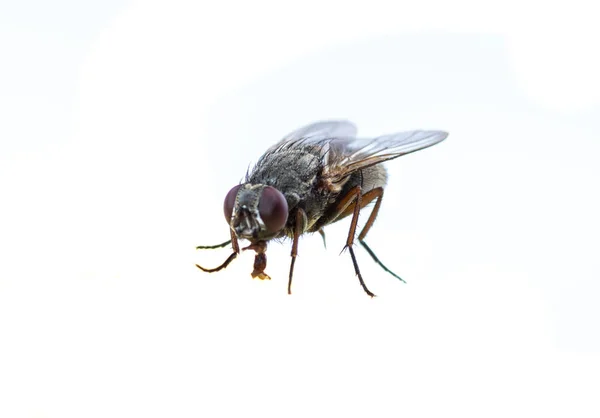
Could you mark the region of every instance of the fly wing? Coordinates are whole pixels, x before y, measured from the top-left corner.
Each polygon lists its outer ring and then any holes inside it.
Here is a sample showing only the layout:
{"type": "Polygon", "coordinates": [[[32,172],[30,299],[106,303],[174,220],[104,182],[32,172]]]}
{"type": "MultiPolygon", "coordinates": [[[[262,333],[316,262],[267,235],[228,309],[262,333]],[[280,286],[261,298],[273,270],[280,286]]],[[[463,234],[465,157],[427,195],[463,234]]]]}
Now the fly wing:
{"type": "Polygon", "coordinates": [[[355,138],[357,133],[357,127],[352,123],[345,120],[333,120],[329,121],[322,121],[313,123],[300,128],[287,135],[282,141],[283,142],[299,140],[311,140],[309,141],[337,138],[355,138]]]}
{"type": "Polygon", "coordinates": [[[268,149],[267,153],[272,152],[286,148],[291,148],[297,146],[306,144],[311,145],[323,145],[328,141],[342,138],[350,140],[356,138],[357,130],[356,126],[351,122],[344,120],[332,120],[330,121],[322,121],[313,123],[302,127],[288,134],[280,141],[268,149]]]}
{"type": "MultiPolygon", "coordinates": [[[[274,158],[278,158],[277,155],[296,148],[306,148],[316,150],[321,157],[321,160],[324,161],[329,148],[329,141],[338,141],[344,139],[350,141],[355,139],[357,131],[356,126],[351,122],[344,120],[331,120],[329,121],[321,121],[310,124],[300,128],[290,133],[277,143],[269,148],[258,160],[252,171],[252,174],[274,158]]],[[[251,174],[249,169],[245,175],[248,182],[251,174]]]]}
{"type": "Polygon", "coordinates": [[[327,155],[328,177],[334,182],[340,181],[353,172],[432,146],[442,141],[449,135],[445,131],[426,131],[418,130],[397,133],[383,136],[372,139],[338,138],[328,141],[328,151],[327,155]]]}
{"type": "Polygon", "coordinates": [[[321,156],[324,169],[321,175],[332,183],[342,184],[353,172],[432,146],[445,139],[448,134],[442,131],[428,131],[420,130],[403,132],[382,136],[372,139],[356,139],[357,129],[353,123],[343,120],[319,121],[318,122],[299,128],[286,136],[276,144],[269,148],[255,165],[259,167],[274,154],[299,147],[313,147],[318,149],[321,156]]]}

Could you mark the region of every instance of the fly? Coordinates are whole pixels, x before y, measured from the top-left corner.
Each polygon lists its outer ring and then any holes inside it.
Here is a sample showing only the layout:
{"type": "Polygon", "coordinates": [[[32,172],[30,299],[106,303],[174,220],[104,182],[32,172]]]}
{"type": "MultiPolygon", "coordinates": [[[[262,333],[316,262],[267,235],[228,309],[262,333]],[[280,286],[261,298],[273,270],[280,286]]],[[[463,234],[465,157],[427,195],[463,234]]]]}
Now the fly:
{"type": "Polygon", "coordinates": [[[353,248],[360,211],[371,202],[375,203],[364,227],[358,236],[358,240],[377,264],[398,279],[404,281],[381,262],[364,240],[375,220],[380,208],[387,179],[387,172],[381,163],[434,145],[444,140],[448,134],[442,131],[427,131],[419,130],[403,132],[367,139],[358,139],[355,125],[347,121],[322,121],[305,126],[291,133],[270,148],[261,156],[252,170],[247,174],[244,182],[235,186],[227,193],[224,203],[224,215],[229,226],[231,239],[221,244],[210,246],[198,246],[197,249],[211,249],[224,247],[231,244],[233,252],[220,266],[210,269],[195,265],[204,272],[215,272],[226,268],[240,253],[239,239],[247,240],[251,244],[241,249],[256,251],[252,278],[271,279],[265,272],[267,263],[266,254],[268,240],[288,237],[292,240],[291,261],[288,283],[288,294],[290,294],[299,238],[302,234],[319,232],[325,241],[324,227],[351,215],[351,221],[345,247],[349,250],[355,272],[364,291],[371,297],[375,296],[367,287],[360,272],[353,248]]]}

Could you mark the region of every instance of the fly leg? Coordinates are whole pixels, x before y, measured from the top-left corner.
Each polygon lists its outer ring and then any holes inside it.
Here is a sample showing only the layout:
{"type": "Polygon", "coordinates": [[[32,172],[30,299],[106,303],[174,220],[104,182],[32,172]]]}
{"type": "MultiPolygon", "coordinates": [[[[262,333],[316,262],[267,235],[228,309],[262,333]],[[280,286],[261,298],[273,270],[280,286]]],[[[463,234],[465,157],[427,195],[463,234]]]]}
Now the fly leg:
{"type": "Polygon", "coordinates": [[[366,243],[364,239],[372,226],[380,208],[383,195],[383,190],[382,186],[377,188],[373,189],[363,195],[363,207],[374,199],[376,199],[376,202],[370,215],[358,238],[358,240],[377,264],[378,264],[387,272],[404,283],[406,283],[403,279],[386,267],[378,258],[366,243]]]}
{"type": "Polygon", "coordinates": [[[366,236],[373,224],[380,208],[383,195],[383,188],[379,187],[371,190],[363,195],[359,195],[361,191],[360,186],[356,186],[348,192],[348,194],[339,202],[337,214],[332,219],[342,218],[351,214],[353,215],[346,246],[348,248],[352,258],[356,273],[363,288],[368,295],[374,296],[365,285],[359,270],[353,250],[352,245],[356,230],[359,211],[376,199],[376,203],[369,217],[358,238],[358,240],[377,264],[379,264],[384,270],[400,280],[404,282],[404,280],[387,268],[377,257],[364,240],[366,236]]]}
{"type": "Polygon", "coordinates": [[[231,236],[231,240],[214,246],[199,246],[195,248],[200,249],[211,249],[220,248],[225,246],[230,243],[232,244],[233,253],[219,266],[215,268],[209,269],[200,266],[200,265],[196,264],[196,266],[203,271],[211,273],[219,271],[225,268],[236,258],[240,251],[237,239],[233,230],[230,230],[231,236]]]}
{"type": "Polygon", "coordinates": [[[209,246],[197,246],[196,249],[215,249],[222,248],[226,246],[232,242],[233,241],[229,240],[220,244],[209,246]]]}
{"type": "Polygon", "coordinates": [[[299,237],[304,230],[304,226],[306,223],[306,214],[302,209],[298,208],[296,215],[294,230],[294,234],[291,255],[292,259],[290,267],[288,286],[288,294],[291,294],[291,288],[293,275],[293,271],[296,258],[297,254],[299,237]]]}
{"type": "Polygon", "coordinates": [[[365,284],[359,269],[358,264],[353,249],[354,238],[355,236],[359,213],[361,209],[364,205],[362,201],[363,198],[361,186],[354,186],[339,203],[334,218],[335,219],[346,216],[350,213],[353,214],[345,248],[348,248],[350,253],[356,274],[363,289],[369,296],[373,297],[376,295],[370,291],[365,284]]]}
{"type": "Polygon", "coordinates": [[[318,231],[321,236],[323,240],[323,243],[326,250],[326,239],[324,230],[321,227],[318,231]]]}

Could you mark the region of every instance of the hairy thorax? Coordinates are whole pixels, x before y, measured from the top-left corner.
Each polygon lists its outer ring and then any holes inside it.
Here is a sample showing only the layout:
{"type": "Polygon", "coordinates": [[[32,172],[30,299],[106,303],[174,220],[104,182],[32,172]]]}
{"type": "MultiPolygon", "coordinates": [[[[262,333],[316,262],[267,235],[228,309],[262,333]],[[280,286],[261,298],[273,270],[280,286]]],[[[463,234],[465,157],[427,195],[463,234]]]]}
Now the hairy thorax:
{"type": "MultiPolygon", "coordinates": [[[[304,226],[306,230],[323,211],[331,197],[331,192],[322,186],[321,174],[323,170],[323,161],[318,150],[311,147],[304,147],[276,152],[266,156],[258,162],[248,177],[248,182],[254,184],[263,184],[274,187],[283,193],[287,201],[291,215],[299,208],[303,209],[307,218],[304,226]]],[[[287,229],[292,228],[295,221],[293,216],[289,216],[287,229]]]]}

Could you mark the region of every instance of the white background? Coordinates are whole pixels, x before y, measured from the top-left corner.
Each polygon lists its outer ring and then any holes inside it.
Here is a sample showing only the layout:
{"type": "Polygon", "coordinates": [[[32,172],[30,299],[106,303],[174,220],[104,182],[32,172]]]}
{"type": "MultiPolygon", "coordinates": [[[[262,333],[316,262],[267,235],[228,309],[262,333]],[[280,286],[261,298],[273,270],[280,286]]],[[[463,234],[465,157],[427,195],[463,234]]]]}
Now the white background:
{"type": "Polygon", "coordinates": [[[0,14],[0,417],[260,416],[342,416],[351,413],[373,416],[599,416],[600,337],[598,331],[600,281],[598,180],[600,71],[592,11],[584,4],[570,1],[568,9],[527,2],[516,5],[475,2],[370,3],[359,8],[340,2],[222,2],[219,6],[180,2],[83,4],[66,2],[2,4],[0,14]],[[230,251],[196,252],[194,246],[223,242],[229,235],[222,213],[223,197],[267,147],[293,129],[318,119],[350,118],[365,137],[418,128],[448,130],[451,136],[439,146],[388,163],[390,178],[380,215],[367,241],[385,263],[409,282],[403,285],[376,266],[362,249],[356,250],[366,283],[379,297],[370,300],[360,288],[347,252],[340,255],[349,221],[327,228],[327,251],[318,235],[302,238],[292,296],[286,294],[290,244],[272,243],[268,251],[270,283],[250,280],[253,254],[243,254],[225,271],[210,276],[195,269],[194,262],[213,267],[226,258],[230,251]]]}

